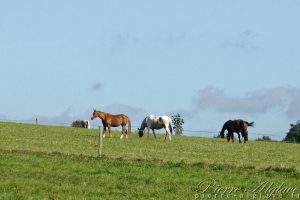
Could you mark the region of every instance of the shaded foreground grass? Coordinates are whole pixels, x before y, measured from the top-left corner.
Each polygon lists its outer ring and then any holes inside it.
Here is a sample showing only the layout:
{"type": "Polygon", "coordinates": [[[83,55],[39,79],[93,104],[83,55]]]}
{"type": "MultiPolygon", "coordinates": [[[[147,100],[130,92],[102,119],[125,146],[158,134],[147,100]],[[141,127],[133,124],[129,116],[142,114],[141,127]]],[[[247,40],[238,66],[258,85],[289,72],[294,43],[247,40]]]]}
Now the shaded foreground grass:
{"type": "MultiPolygon", "coordinates": [[[[154,139],[138,138],[135,133],[127,140],[120,140],[118,131],[113,133],[114,138],[104,138],[104,158],[100,160],[97,157],[97,130],[91,130],[62,127],[54,127],[7,123],[0,123],[0,199],[194,199],[196,194],[200,198],[203,187],[199,186],[200,181],[213,181],[215,186],[240,188],[239,192],[230,195],[228,199],[238,199],[234,194],[243,195],[256,195],[258,191],[252,191],[262,183],[273,184],[273,187],[281,185],[291,188],[299,187],[299,145],[282,143],[250,142],[246,144],[228,143],[223,140],[215,139],[188,137],[173,137],[173,142],[163,141],[161,134],[156,142],[154,139]]],[[[204,194],[221,194],[211,187],[204,194]]],[[[291,199],[291,191],[283,195],[283,199],[291,199]]],[[[261,191],[262,197],[266,197],[270,192],[261,191]]]]}
{"type": "MultiPolygon", "coordinates": [[[[242,190],[253,190],[262,181],[268,181],[278,185],[284,181],[289,187],[295,187],[298,183],[299,176],[298,172],[289,173],[288,171],[265,170],[247,169],[219,164],[210,164],[200,163],[188,164],[182,161],[176,163],[172,162],[156,162],[152,160],[134,160],[110,159],[106,158],[100,159],[89,156],[79,155],[67,155],[56,153],[48,153],[21,151],[7,151],[1,150],[1,159],[0,164],[1,178],[0,189],[1,199],[25,199],[29,198],[38,199],[146,199],[193,199],[199,192],[197,186],[202,180],[211,181],[215,180],[219,185],[242,188],[242,190]]],[[[291,196],[287,193],[286,197],[287,199],[291,196]]],[[[235,200],[235,195],[231,197],[235,200]]],[[[239,195],[243,193],[235,193],[239,195]]]]}

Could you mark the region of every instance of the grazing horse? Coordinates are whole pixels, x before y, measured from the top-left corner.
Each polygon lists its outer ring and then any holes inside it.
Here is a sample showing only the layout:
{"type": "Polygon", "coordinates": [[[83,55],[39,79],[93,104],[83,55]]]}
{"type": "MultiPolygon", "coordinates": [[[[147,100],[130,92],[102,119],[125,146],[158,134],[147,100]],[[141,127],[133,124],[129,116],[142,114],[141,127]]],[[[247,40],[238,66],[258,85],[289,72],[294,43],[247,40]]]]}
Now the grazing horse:
{"type": "Polygon", "coordinates": [[[155,140],[156,138],[155,129],[159,129],[163,128],[166,130],[166,134],[165,139],[166,141],[167,134],[170,141],[171,140],[172,128],[172,121],[170,117],[166,116],[158,116],[148,115],[143,121],[140,127],[141,128],[138,128],[139,137],[143,137],[144,133],[144,129],[147,128],[147,137],[149,140],[149,135],[150,129],[151,129],[154,135],[155,140]]]}
{"type": "Polygon", "coordinates": [[[117,127],[121,125],[122,127],[122,134],[120,138],[121,140],[125,134],[127,139],[128,132],[130,135],[131,131],[131,122],[129,117],[123,114],[113,115],[109,113],[94,110],[92,114],[91,120],[92,120],[98,117],[102,120],[103,128],[103,137],[105,137],[106,126],[108,129],[110,137],[112,137],[111,132],[111,127],[117,127]],[[128,123],[128,131],[127,133],[126,126],[128,123]]]}
{"type": "Polygon", "coordinates": [[[90,124],[88,120],[75,120],[77,121],[73,121],[71,125],[73,127],[81,128],[85,128],[90,129],[90,124]]]}
{"type": "Polygon", "coordinates": [[[243,139],[244,137],[244,142],[245,144],[247,140],[248,142],[248,129],[247,131],[248,126],[252,127],[254,126],[254,122],[249,123],[249,122],[239,119],[235,120],[229,120],[225,122],[222,129],[220,133],[221,138],[224,138],[224,133],[226,129],[228,131],[227,136],[227,141],[229,142],[231,138],[233,143],[234,139],[234,135],[233,134],[235,131],[238,135],[239,141],[241,144],[240,133],[241,132],[243,139]]]}
{"type": "Polygon", "coordinates": [[[90,129],[90,122],[87,120],[82,120],[82,127],[85,128],[90,129]]]}

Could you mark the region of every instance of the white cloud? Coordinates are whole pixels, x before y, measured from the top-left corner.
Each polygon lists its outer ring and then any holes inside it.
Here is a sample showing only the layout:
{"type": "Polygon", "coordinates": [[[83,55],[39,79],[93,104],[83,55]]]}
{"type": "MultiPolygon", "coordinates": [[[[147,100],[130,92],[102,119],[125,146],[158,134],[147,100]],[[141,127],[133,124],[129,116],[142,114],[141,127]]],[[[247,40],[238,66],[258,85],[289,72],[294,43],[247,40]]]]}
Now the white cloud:
{"type": "Polygon", "coordinates": [[[221,46],[225,48],[233,48],[241,50],[249,51],[253,51],[258,49],[258,46],[256,40],[257,35],[253,30],[249,29],[239,33],[235,38],[229,39],[226,40],[221,43],[221,46]]]}
{"type": "Polygon", "coordinates": [[[293,117],[299,115],[300,107],[300,88],[284,87],[277,87],[269,89],[261,89],[246,93],[242,96],[230,96],[225,94],[224,90],[212,86],[208,86],[203,89],[199,90],[197,94],[194,98],[194,101],[198,109],[212,109],[218,111],[218,112],[229,113],[233,112],[250,114],[265,113],[273,109],[278,108],[282,109],[285,114],[289,117],[293,117]]]}
{"type": "Polygon", "coordinates": [[[103,85],[102,83],[98,82],[94,84],[93,83],[92,90],[94,91],[98,91],[102,89],[103,85]]]}
{"type": "Polygon", "coordinates": [[[192,119],[194,117],[195,113],[195,112],[188,110],[181,109],[177,110],[171,111],[167,113],[168,116],[172,116],[178,114],[180,114],[183,119],[192,119]]]}
{"type": "MultiPolygon", "coordinates": [[[[67,109],[60,114],[55,116],[50,116],[36,115],[32,118],[36,118],[38,119],[38,123],[41,124],[58,125],[64,125],[66,126],[71,124],[72,122],[73,121],[77,119],[77,118],[71,115],[72,107],[73,106],[69,106],[67,109]]],[[[79,117],[78,119],[80,119],[79,117]]]]}

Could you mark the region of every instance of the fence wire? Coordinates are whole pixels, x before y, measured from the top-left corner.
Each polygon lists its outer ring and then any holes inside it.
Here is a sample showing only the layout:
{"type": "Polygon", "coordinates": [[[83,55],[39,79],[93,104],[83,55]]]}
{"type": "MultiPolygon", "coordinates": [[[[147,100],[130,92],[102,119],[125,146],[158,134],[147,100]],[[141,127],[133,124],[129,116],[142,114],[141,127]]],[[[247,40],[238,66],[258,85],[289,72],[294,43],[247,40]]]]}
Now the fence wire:
{"type": "MultiPolygon", "coordinates": [[[[43,120],[39,120],[38,118],[34,119],[30,119],[28,120],[22,119],[0,119],[1,122],[9,122],[20,123],[31,124],[42,125],[55,126],[59,126],[70,127],[72,123],[73,122],[59,122],[43,120]]],[[[194,130],[184,129],[183,131],[183,135],[202,136],[203,136],[207,137],[208,135],[212,137],[215,137],[219,135],[220,131],[208,130],[194,130]]],[[[280,135],[272,134],[268,133],[271,131],[262,131],[262,133],[254,132],[251,131],[251,135],[262,136],[276,137],[280,137],[280,135]]],[[[133,125],[131,126],[133,131],[137,131],[140,126],[136,125],[133,125]]],[[[91,125],[91,128],[94,129],[98,129],[99,127],[99,125],[91,125]]],[[[117,127],[112,127],[112,130],[121,130],[121,128],[117,127]]]]}

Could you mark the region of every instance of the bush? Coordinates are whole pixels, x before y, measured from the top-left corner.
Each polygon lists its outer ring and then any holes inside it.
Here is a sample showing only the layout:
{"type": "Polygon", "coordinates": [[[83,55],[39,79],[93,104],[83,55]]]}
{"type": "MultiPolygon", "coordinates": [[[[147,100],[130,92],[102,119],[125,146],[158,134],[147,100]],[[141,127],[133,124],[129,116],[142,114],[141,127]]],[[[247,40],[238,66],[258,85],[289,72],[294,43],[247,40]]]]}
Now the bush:
{"type": "Polygon", "coordinates": [[[178,115],[174,115],[170,118],[172,118],[173,127],[175,131],[175,134],[178,135],[182,135],[183,133],[183,129],[182,125],[184,124],[184,120],[181,118],[180,114],[176,114],[178,115]]]}
{"type": "Polygon", "coordinates": [[[297,124],[290,124],[291,128],[290,127],[289,131],[283,141],[295,143],[300,143],[300,122],[299,120],[295,123],[297,124]]]}
{"type": "Polygon", "coordinates": [[[270,137],[268,136],[263,136],[262,138],[258,138],[257,141],[272,141],[270,137]]]}

